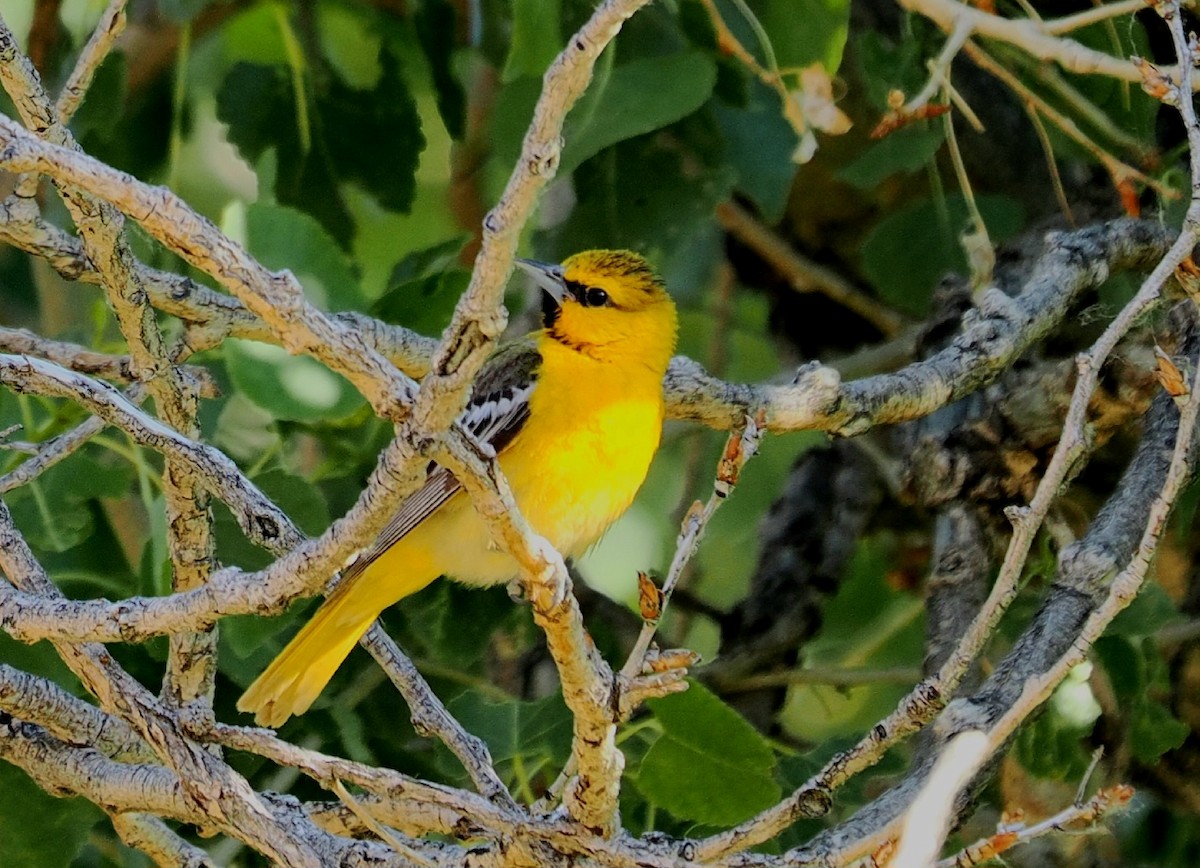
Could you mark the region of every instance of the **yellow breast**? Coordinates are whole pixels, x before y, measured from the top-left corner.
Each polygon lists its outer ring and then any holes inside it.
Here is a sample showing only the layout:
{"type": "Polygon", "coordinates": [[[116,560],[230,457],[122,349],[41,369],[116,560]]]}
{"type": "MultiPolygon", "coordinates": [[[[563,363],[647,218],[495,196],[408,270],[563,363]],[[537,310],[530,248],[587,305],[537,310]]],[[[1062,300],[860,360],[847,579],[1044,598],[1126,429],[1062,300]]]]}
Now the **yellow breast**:
{"type": "Polygon", "coordinates": [[[513,449],[500,459],[523,513],[534,528],[566,555],[581,555],[629,505],[644,480],[661,435],[663,416],[661,379],[643,368],[620,367],[593,360],[574,351],[545,346],[538,384],[531,397],[531,416],[513,449]],[[528,443],[539,444],[534,452],[521,447],[528,443]]]}

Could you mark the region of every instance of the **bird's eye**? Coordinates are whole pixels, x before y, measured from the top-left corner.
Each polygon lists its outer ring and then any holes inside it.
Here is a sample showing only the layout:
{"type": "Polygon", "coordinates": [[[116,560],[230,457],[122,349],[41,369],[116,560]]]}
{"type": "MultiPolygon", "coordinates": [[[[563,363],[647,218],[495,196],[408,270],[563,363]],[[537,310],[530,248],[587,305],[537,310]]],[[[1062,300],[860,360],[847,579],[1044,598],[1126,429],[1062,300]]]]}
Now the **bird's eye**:
{"type": "Polygon", "coordinates": [[[609,299],[609,295],[605,290],[595,287],[590,287],[586,290],[585,297],[585,302],[587,306],[596,307],[608,305],[609,299]]]}

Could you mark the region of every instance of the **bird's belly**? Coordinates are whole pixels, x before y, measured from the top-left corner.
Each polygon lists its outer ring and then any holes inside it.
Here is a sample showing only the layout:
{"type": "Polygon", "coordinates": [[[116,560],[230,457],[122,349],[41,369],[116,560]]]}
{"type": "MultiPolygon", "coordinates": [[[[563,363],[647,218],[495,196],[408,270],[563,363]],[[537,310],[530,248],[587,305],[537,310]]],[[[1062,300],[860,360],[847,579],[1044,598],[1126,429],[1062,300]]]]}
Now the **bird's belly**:
{"type": "MultiPolygon", "coordinates": [[[[628,508],[645,478],[661,434],[661,404],[656,396],[645,400],[629,399],[611,404],[589,414],[584,424],[577,419],[542,418],[543,431],[529,430],[532,441],[548,444],[534,462],[500,460],[524,515],[533,527],[567,556],[580,555],[628,508]]],[[[571,408],[562,408],[565,417],[571,408]]]]}
{"type": "MultiPolygon", "coordinates": [[[[661,404],[655,399],[627,400],[587,414],[585,422],[566,416],[571,408],[563,408],[561,413],[534,413],[513,448],[501,456],[500,463],[522,513],[531,526],[567,557],[583,554],[629,506],[645,478],[661,434],[661,404]],[[521,447],[530,442],[540,444],[535,452],[521,447]]],[[[512,579],[518,573],[514,560],[496,548],[484,523],[470,506],[465,493],[457,493],[436,518],[456,526],[441,538],[459,541],[454,551],[443,552],[445,573],[469,584],[494,584],[512,579]]]]}

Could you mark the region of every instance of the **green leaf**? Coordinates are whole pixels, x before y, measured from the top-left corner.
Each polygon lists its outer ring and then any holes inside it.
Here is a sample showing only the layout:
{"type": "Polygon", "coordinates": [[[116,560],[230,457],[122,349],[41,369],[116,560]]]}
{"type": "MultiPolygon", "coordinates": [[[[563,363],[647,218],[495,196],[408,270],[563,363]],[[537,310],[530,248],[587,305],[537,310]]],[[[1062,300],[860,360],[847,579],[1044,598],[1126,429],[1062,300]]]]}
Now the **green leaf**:
{"type": "MultiPolygon", "coordinates": [[[[1160,134],[1156,145],[1156,118],[1160,115],[1161,104],[1140,88],[1127,86],[1123,81],[1103,76],[1065,74],[1064,78],[1109,119],[1115,128],[1142,140],[1147,155],[1165,144],[1160,134]]],[[[1148,39],[1145,27],[1132,22],[1127,26],[1112,26],[1112,22],[1099,22],[1072,32],[1072,37],[1084,47],[1122,57],[1155,57],[1158,49],[1148,39]]],[[[1094,157],[1077,143],[1051,127],[1050,131],[1055,150],[1077,155],[1094,162],[1094,157]]]]}
{"type": "Polygon", "coordinates": [[[313,615],[322,601],[318,598],[296,602],[285,615],[277,617],[263,617],[255,615],[239,615],[222,619],[219,632],[221,672],[240,688],[245,688],[261,674],[299,627],[313,615]]]}
{"type": "Polygon", "coordinates": [[[898,130],[872,145],[853,161],[838,172],[838,177],[859,189],[868,190],[876,186],[893,174],[915,172],[925,167],[938,151],[944,138],[940,128],[923,129],[913,126],[898,130]]]}
{"type": "Polygon", "coordinates": [[[245,61],[270,65],[284,65],[288,63],[288,51],[279,18],[280,6],[263,2],[250,5],[232,17],[222,31],[223,51],[231,63],[245,61]]]}
{"type": "MultiPolygon", "coordinates": [[[[317,44],[325,62],[333,68],[346,84],[360,90],[370,88],[378,81],[381,71],[379,60],[381,47],[388,29],[386,22],[362,7],[356,7],[348,4],[321,3],[316,5],[317,19],[313,27],[319,40],[317,44]]],[[[299,63],[306,64],[308,59],[301,59],[299,63]]]]}
{"type": "Polygon", "coordinates": [[[697,51],[687,51],[672,55],[642,59],[619,66],[584,99],[568,118],[565,134],[566,144],[559,170],[563,174],[571,171],[585,160],[615,143],[659,129],[694,112],[709,98],[716,80],[716,65],[707,54],[697,51]]]}
{"type": "MultiPolygon", "coordinates": [[[[706,533],[705,543],[696,557],[701,578],[696,587],[704,599],[722,608],[733,606],[746,594],[755,565],[755,559],[746,553],[756,551],[759,544],[758,527],[762,517],[768,513],[778,492],[779,481],[785,479],[798,454],[823,442],[826,438],[816,432],[794,432],[764,439],[759,453],[746,469],[736,492],[713,518],[706,533]]],[[[708,467],[715,467],[726,437],[714,433],[709,440],[708,467]]],[[[738,367],[746,368],[750,360],[747,334],[733,344],[742,358],[738,367]]],[[[760,352],[766,348],[760,339],[760,352]]],[[[760,381],[756,376],[748,381],[760,381]]]]}
{"type": "Polygon", "coordinates": [[[33,546],[44,552],[65,552],[92,536],[96,526],[90,501],[103,497],[121,497],[129,491],[134,471],[122,458],[89,451],[75,454],[46,471],[42,476],[7,496],[14,520],[33,546]],[[103,460],[92,456],[100,454],[103,460]]]}
{"type": "Polygon", "coordinates": [[[520,616],[520,611],[509,599],[503,586],[473,587],[442,579],[407,599],[397,609],[402,614],[414,646],[423,649],[424,655],[439,662],[465,669],[476,667],[489,649],[493,635],[498,627],[520,616]],[[473,624],[473,629],[463,629],[462,624],[473,624]]]}
{"type": "Polygon", "coordinates": [[[41,476],[41,480],[51,494],[55,496],[69,496],[82,500],[120,497],[129,492],[134,476],[134,468],[122,458],[110,453],[90,450],[76,454],[56,465],[41,476]]]}
{"type": "Polygon", "coordinates": [[[288,268],[297,277],[310,301],[325,310],[342,310],[362,307],[362,294],[352,263],[336,242],[312,216],[284,206],[255,203],[246,208],[246,240],[249,251],[264,265],[273,270],[288,268]]]}
{"type": "Polygon", "coordinates": [[[223,345],[226,368],[234,385],[246,398],[278,419],[307,422],[345,418],[364,404],[364,400],[348,381],[308,356],[291,356],[281,347],[250,341],[228,339],[223,345]]]}
{"type": "Polygon", "coordinates": [[[469,284],[470,274],[460,270],[452,270],[436,275],[429,275],[405,282],[390,289],[373,304],[370,310],[371,315],[388,323],[400,325],[423,334],[438,334],[448,325],[456,303],[469,284]]]}
{"type": "Polygon", "coordinates": [[[718,757],[727,762],[761,771],[767,771],[774,767],[774,755],[764,737],[749,723],[708,689],[695,681],[689,681],[689,689],[681,693],[650,701],[647,705],[663,728],[664,734],[698,751],[718,757]]]}
{"type": "Polygon", "coordinates": [[[564,760],[569,754],[572,735],[571,718],[560,695],[556,694],[533,702],[514,700],[499,702],[485,698],[479,692],[468,690],[448,703],[449,710],[467,730],[485,740],[495,762],[503,762],[517,757],[543,756],[564,760]]]}
{"type": "Polygon", "coordinates": [[[859,75],[870,103],[881,113],[889,110],[888,98],[891,91],[898,90],[907,93],[915,93],[922,87],[928,75],[925,66],[921,46],[918,40],[904,39],[897,44],[876,31],[868,30],[857,37],[854,55],[857,61],[859,75]]]}
{"type": "Polygon", "coordinates": [[[401,212],[409,210],[415,191],[415,171],[424,142],[416,106],[399,72],[399,64],[386,49],[379,56],[381,73],[373,90],[357,90],[344,83],[332,68],[326,69],[318,89],[295,94],[292,74],[283,66],[239,62],[229,71],[217,95],[217,117],[229,126],[228,137],[247,161],[255,165],[268,150],[275,150],[277,162],[273,189],[278,200],[312,214],[341,245],[347,247],[355,229],[340,185],[353,181],[372,194],[384,207],[401,212]],[[306,107],[307,124],[300,122],[298,99],[306,107]]]}
{"type": "Polygon", "coordinates": [[[1180,619],[1181,615],[1179,609],[1164,589],[1159,584],[1147,582],[1135,599],[1121,612],[1113,620],[1106,630],[1106,636],[1147,637],[1152,636],[1167,623],[1180,619]]]}
{"type": "Polygon", "coordinates": [[[86,842],[94,826],[103,819],[103,812],[81,797],[55,798],[40,788],[20,768],[0,762],[0,792],[4,792],[4,805],[0,813],[0,851],[5,865],[44,868],[65,868],[70,865],[86,842]]]}
{"type": "MultiPolygon", "coordinates": [[[[862,539],[835,597],[825,606],[821,631],[804,647],[802,661],[806,665],[846,668],[911,666],[919,663],[923,653],[923,604],[915,595],[889,587],[885,577],[895,562],[895,544],[888,535],[862,539]]],[[[842,689],[826,685],[803,685],[792,688],[780,719],[787,732],[809,743],[820,743],[839,736],[859,733],[889,712],[908,689],[903,685],[881,684],[842,689]]]]}
{"type": "Polygon", "coordinates": [[[1014,744],[1014,754],[1021,766],[1037,777],[1055,780],[1067,780],[1078,777],[1086,770],[1090,759],[1090,750],[1086,749],[1083,740],[1092,728],[1073,725],[1049,711],[1021,727],[1014,744]]]}
{"type": "Polygon", "coordinates": [[[426,56],[437,97],[438,112],[450,136],[455,139],[461,139],[465,131],[466,117],[466,96],[463,88],[453,71],[451,64],[455,45],[456,17],[454,6],[446,0],[424,0],[414,13],[414,25],[422,48],[426,56]]]}
{"type": "Polygon", "coordinates": [[[149,517],[149,523],[143,548],[139,573],[142,579],[145,592],[156,596],[169,593],[172,567],[169,554],[167,539],[167,523],[164,497],[159,494],[154,496],[146,506],[149,517]]]}
{"type": "Polygon", "coordinates": [[[399,62],[386,49],[380,52],[381,75],[373,90],[367,91],[350,89],[335,79],[324,93],[319,95],[318,105],[325,127],[331,160],[342,169],[341,179],[355,181],[372,193],[384,207],[408,214],[415,192],[415,173],[425,141],[416,104],[401,75],[399,62]]]}
{"type": "Polygon", "coordinates": [[[278,505],[304,533],[313,536],[324,532],[330,523],[330,513],[320,489],[300,477],[281,469],[273,469],[253,476],[252,480],[268,498],[278,505]]]}
{"type": "Polygon", "coordinates": [[[1140,762],[1150,765],[1157,763],[1161,756],[1167,752],[1182,746],[1190,732],[1190,727],[1175,717],[1162,703],[1155,701],[1147,701],[1135,714],[1132,721],[1129,736],[1129,741],[1133,754],[1140,762]]]}
{"type": "Polygon", "coordinates": [[[712,51],[716,51],[719,47],[716,32],[713,26],[712,20],[704,6],[699,0],[683,0],[679,5],[679,15],[678,19],[680,29],[690,42],[700,48],[712,51]]]}
{"type": "Polygon", "coordinates": [[[402,258],[393,268],[388,281],[388,286],[393,287],[418,278],[434,275],[439,275],[456,263],[464,247],[470,239],[470,235],[460,234],[454,237],[424,249],[411,252],[402,258]]]}
{"type": "Polygon", "coordinates": [[[326,706],[326,710],[336,723],[340,743],[346,756],[358,762],[373,764],[377,764],[378,760],[369,746],[366,727],[358,710],[333,701],[326,706]]]}
{"type": "Polygon", "coordinates": [[[56,503],[53,510],[45,506],[48,502],[39,482],[34,481],[18,496],[13,496],[10,505],[14,522],[34,548],[43,552],[64,552],[87,540],[93,533],[95,525],[91,511],[84,503],[75,500],[56,503]]]}
{"type": "Polygon", "coordinates": [[[781,796],[781,788],[768,772],[741,764],[727,756],[716,738],[703,749],[665,734],[652,745],[638,769],[635,785],[647,800],[682,819],[719,826],[733,825],[776,803],[781,796]]]}
{"type": "Polygon", "coordinates": [[[713,111],[727,144],[727,158],[737,173],[737,187],[755,202],[765,222],[773,224],[781,220],[798,166],[792,159],[798,141],[794,130],[782,116],[777,95],[756,81],[750,85],[746,105],[736,108],[720,104],[714,106],[713,111]]]}
{"type": "Polygon", "coordinates": [[[128,72],[124,53],[116,52],[107,57],[97,70],[84,100],[71,122],[71,128],[80,141],[94,135],[106,139],[110,138],[117,129],[124,111],[128,72]]]}
{"type": "MultiPolygon", "coordinates": [[[[328,506],[319,488],[302,478],[280,469],[273,469],[253,476],[252,480],[266,496],[281,508],[303,532],[311,536],[323,532],[330,522],[328,506]]],[[[214,506],[219,559],[224,563],[236,564],[244,569],[258,569],[268,564],[273,557],[248,541],[227,509],[219,504],[214,506]]]]}
{"type": "Polygon", "coordinates": [[[191,21],[200,13],[210,6],[215,4],[217,0],[158,0],[157,7],[166,17],[176,24],[183,25],[191,21]]]}
{"type": "Polygon", "coordinates": [[[457,300],[468,285],[470,274],[455,267],[459,254],[470,236],[460,235],[431,247],[408,254],[394,266],[388,281],[388,289],[371,307],[370,314],[389,323],[401,325],[424,334],[439,334],[448,323],[457,300]]]}
{"type": "MultiPolygon", "coordinates": [[[[735,173],[725,164],[699,165],[676,152],[656,146],[652,137],[643,136],[620,144],[580,166],[575,178],[579,201],[566,220],[535,238],[535,252],[546,259],[557,260],[571,252],[591,247],[628,248],[647,252],[658,251],[669,257],[679,246],[686,245],[702,226],[711,221],[714,207],[730,195],[735,173]]],[[[703,119],[702,113],[671,128],[681,139],[704,138],[710,148],[719,135],[703,119]]]]}
{"type": "MultiPolygon", "coordinates": [[[[966,206],[961,196],[955,195],[940,203],[928,200],[889,215],[876,225],[861,248],[863,271],[885,301],[918,317],[925,313],[934,288],[940,279],[951,272],[964,274],[968,266],[958,238],[969,227],[966,206]],[[913,250],[921,250],[921,257],[912,257],[913,250]]],[[[1000,243],[1016,234],[1024,224],[1023,209],[1018,202],[1005,196],[985,195],[976,200],[993,243],[1000,243]]]]}
{"type": "MultiPolygon", "coordinates": [[[[716,80],[716,64],[705,52],[690,50],[669,55],[635,60],[607,71],[599,70],[592,86],[568,116],[564,130],[565,145],[558,171],[562,174],[569,173],[590,157],[617,143],[664,127],[696,111],[710,96],[716,80]]],[[[493,133],[497,157],[506,167],[518,158],[523,135],[541,87],[540,80],[527,77],[513,81],[502,92],[497,104],[493,133]]]]}
{"type": "Polygon", "coordinates": [[[283,67],[239,62],[228,73],[217,96],[217,116],[229,126],[229,138],[248,162],[255,162],[268,148],[277,147],[291,159],[296,159],[299,147],[291,82],[283,67]]]}
{"type": "MultiPolygon", "coordinates": [[[[50,680],[77,695],[82,695],[85,691],[62,659],[48,642],[40,642],[29,644],[15,640],[6,633],[0,631],[0,662],[42,678],[50,680]]],[[[5,839],[0,836],[0,843],[5,839]]],[[[0,768],[5,767],[0,762],[0,768]]],[[[1,846],[0,853],[4,853],[1,846]]]]}
{"type": "Polygon", "coordinates": [[[830,74],[834,74],[840,66],[849,30],[850,0],[769,0],[765,3],[752,4],[752,8],[760,7],[759,18],[770,39],[780,68],[784,69],[808,66],[820,62],[830,74]]]}
{"type": "Polygon", "coordinates": [[[502,74],[502,80],[507,83],[523,77],[540,77],[563,47],[561,17],[562,19],[561,0],[512,0],[512,33],[509,51],[502,74]]]}
{"type": "Polygon", "coordinates": [[[1106,634],[1095,643],[1093,651],[1104,667],[1129,728],[1128,741],[1135,756],[1142,762],[1153,765],[1163,753],[1180,746],[1190,731],[1188,726],[1176,718],[1166,706],[1152,697],[1154,692],[1169,683],[1169,674],[1151,633],[1135,639],[1119,634],[1106,634]]]}
{"type": "Polygon", "coordinates": [[[1093,644],[1093,653],[1107,672],[1109,680],[1118,699],[1123,705],[1131,706],[1143,701],[1148,682],[1146,661],[1139,644],[1125,637],[1116,635],[1104,635],[1093,644]]]}

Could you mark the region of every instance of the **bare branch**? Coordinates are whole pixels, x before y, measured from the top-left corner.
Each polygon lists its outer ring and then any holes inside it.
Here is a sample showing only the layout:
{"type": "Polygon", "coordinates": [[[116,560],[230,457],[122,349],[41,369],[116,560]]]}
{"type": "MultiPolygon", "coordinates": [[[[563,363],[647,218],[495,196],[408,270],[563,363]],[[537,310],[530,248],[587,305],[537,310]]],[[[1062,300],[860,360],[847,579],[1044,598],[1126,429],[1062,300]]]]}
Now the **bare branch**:
{"type": "Polygon", "coordinates": [[[0,663],[0,710],[31,723],[39,725],[56,738],[70,744],[86,744],[98,750],[106,757],[127,762],[155,762],[155,756],[133,728],[123,719],[111,715],[75,697],[53,683],[0,663]]]}
{"type": "Polygon", "coordinates": [[[151,814],[136,812],[118,812],[110,815],[114,829],[125,844],[146,853],[160,868],[217,868],[216,864],[203,850],[184,841],[161,820],[151,814]]]}
{"type": "Polygon", "coordinates": [[[107,57],[125,28],[126,22],[126,0],[111,0],[80,54],[70,75],[55,103],[55,112],[61,123],[67,124],[83,101],[97,70],[107,57]]]}
{"type": "MultiPolygon", "coordinates": [[[[97,352],[72,343],[47,339],[25,329],[15,329],[0,327],[0,352],[21,355],[33,355],[47,360],[73,371],[103,379],[126,383],[134,382],[130,357],[97,352]]],[[[209,371],[197,366],[187,366],[182,369],[201,397],[213,398],[218,394],[216,383],[209,371]]]]}
{"type": "Polygon", "coordinates": [[[515,803],[507,788],[496,773],[488,748],[482,740],[466,732],[431,689],[412,662],[390,638],[377,621],[365,634],[361,643],[374,657],[409,706],[413,726],[420,734],[436,734],[462,763],[480,794],[504,808],[515,808],[515,803]]]}
{"type": "MultiPolygon", "coordinates": [[[[1074,16],[1046,22],[1006,18],[954,0],[901,0],[901,6],[907,10],[927,18],[948,34],[963,26],[967,27],[972,34],[1010,44],[1043,61],[1053,61],[1069,72],[1098,75],[1122,81],[1141,82],[1141,75],[1136,65],[1124,59],[1116,58],[1059,35],[1077,28],[1080,24],[1074,16]]],[[[1124,4],[1111,4],[1127,13],[1124,4]]],[[[1172,70],[1169,74],[1176,75],[1178,71],[1172,70]]]]}
{"type": "Polygon", "coordinates": [[[1055,831],[1078,832],[1094,827],[1109,814],[1126,806],[1134,794],[1133,788],[1125,785],[1117,785],[1099,790],[1093,797],[1085,802],[1081,801],[1036,824],[1027,826],[1023,823],[1002,824],[996,834],[968,846],[955,855],[936,863],[936,868],[967,868],[995,858],[1002,852],[1055,831]]]}
{"type": "MultiPolygon", "coordinates": [[[[48,175],[61,189],[81,234],[79,241],[43,221],[35,200],[17,195],[0,204],[0,238],[42,257],[62,273],[103,286],[130,349],[126,358],[0,329],[0,380],[12,389],[71,400],[96,415],[0,480],[0,493],[31,479],[110,423],[165,458],[176,594],[153,599],[67,601],[49,582],[0,503],[0,564],[16,588],[0,583],[0,628],[27,642],[47,637],[99,701],[98,708],[14,668],[0,665],[0,752],[53,790],[77,792],[107,806],[119,835],[163,864],[209,865],[213,860],[175,834],[162,818],[224,832],[281,864],[435,864],[442,868],[520,868],[574,865],[620,868],[760,868],[812,858],[840,864],[897,832],[901,804],[940,778],[932,757],[866,812],[781,858],[746,852],[798,819],[827,812],[834,790],[944,708],[1012,600],[1032,541],[1079,459],[1090,450],[1087,409],[1104,363],[1133,322],[1157,305],[1166,282],[1200,235],[1195,204],[1179,238],[1158,226],[1128,220],[1049,239],[1049,249],[1018,295],[984,291],[956,338],[933,356],[886,375],[845,383],[832,368],[810,363],[787,385],[740,386],[712,378],[686,359],[676,359],[666,383],[671,415],[736,431],[747,417],[776,431],[815,429],[843,435],[922,416],[990,383],[1060,325],[1080,297],[1118,271],[1146,267],[1165,254],[1137,296],[1081,361],[1065,435],[1029,507],[1012,512],[1015,531],[997,586],[956,643],[932,643],[928,677],[884,720],[779,804],[731,830],[696,841],[621,835],[618,802],[624,761],[616,728],[644,698],[680,689],[690,653],[649,650],[661,609],[651,614],[623,672],[615,674],[588,636],[563,558],[526,524],[493,457],[454,422],[506,319],[501,297],[521,230],[558,165],[564,117],[587,86],[597,59],[622,26],[648,0],[606,0],[551,66],[518,164],[500,202],[487,217],[475,270],[443,340],[436,343],[356,314],[327,315],[311,304],[290,272],[271,273],[168,190],[147,186],[78,152],[64,125],[123,23],[123,2],[113,0],[57,106],[51,103],[0,22],[0,72],[32,134],[0,117],[0,169],[48,175]],[[408,702],[417,732],[438,735],[463,764],[479,795],[289,745],[266,731],[222,726],[210,717],[214,638],[202,633],[228,613],[275,613],[297,597],[318,592],[350,555],[372,538],[419,482],[432,459],[459,478],[500,547],[511,554],[557,669],[575,730],[562,810],[523,807],[506,789],[484,743],[462,729],[378,623],[361,640],[408,702]],[[317,539],[308,539],[223,454],[199,442],[196,379],[183,359],[232,335],[268,341],[314,358],[350,379],[395,431],[355,505],[317,539]],[[303,773],[340,796],[340,804],[310,803],[255,792],[220,756],[221,748],[250,752],[303,773]],[[209,492],[228,503],[248,536],[277,558],[255,574],[227,568],[212,575],[205,499],[209,492]],[[155,698],[91,641],[132,642],[163,634],[172,636],[164,702],[155,698]],[[131,216],[160,242],[215,278],[233,297],[144,266],[127,249],[120,211],[131,216]],[[156,308],[183,320],[183,343],[169,349],[157,327],[156,308]],[[125,397],[95,376],[135,383],[125,397]],[[136,405],[150,396],[162,421],[136,405]],[[430,372],[419,389],[407,378],[430,372]]],[[[1176,430],[1162,400],[1150,416],[1137,465],[1143,499],[1122,493],[1109,502],[1142,521],[1122,524],[1103,511],[1088,538],[1064,554],[1056,585],[1018,650],[1038,641],[1041,654],[1014,652],[970,699],[951,704],[931,739],[939,749],[966,730],[978,730],[986,741],[971,762],[985,763],[1138,587],[1178,487],[1188,475],[1196,402],[1187,398],[1176,430]],[[1113,552],[1092,547],[1100,538],[1120,543],[1113,552]],[[1058,643],[1041,641],[1050,628],[1060,628],[1058,643]]],[[[972,35],[1004,40],[1070,67],[1124,77],[1137,67],[1061,38],[1076,27],[1132,10],[1122,2],[1050,23],[1004,19],[950,0],[905,0],[903,5],[951,29],[943,66],[972,35]]],[[[778,242],[725,206],[722,218],[799,287],[821,289],[890,334],[900,321],[836,280],[778,252],[778,242]]],[[[942,513],[939,564],[930,586],[967,571],[978,581],[986,556],[955,572],[941,557],[961,542],[980,555],[979,522],[956,505],[942,513]]],[[[664,592],[668,598],[719,497],[686,525],[664,592]]],[[[947,828],[965,800],[966,769],[960,767],[933,814],[947,828]]],[[[1200,137],[1191,108],[1189,51],[1178,44],[1185,77],[1173,98],[1183,105],[1196,161],[1200,137]]],[[[967,621],[963,598],[931,619],[941,640],[967,621]]],[[[756,688],[815,675],[802,671],[746,682],[756,688]]]]}
{"type": "MultiPolygon", "coordinates": [[[[961,334],[945,349],[928,358],[891,373],[842,384],[834,370],[814,364],[801,369],[792,385],[742,386],[722,382],[705,374],[695,362],[675,359],[665,380],[668,412],[671,417],[696,421],[725,430],[734,430],[746,416],[765,410],[767,428],[774,432],[815,429],[846,436],[857,435],[873,426],[916,419],[993,381],[1021,355],[1058,325],[1080,293],[1098,286],[1115,273],[1149,267],[1160,260],[1174,239],[1173,233],[1145,222],[1120,220],[1070,233],[1050,233],[1047,248],[1017,297],[1011,299],[998,292],[985,293],[978,308],[966,320],[961,334]]],[[[1190,245],[1186,238],[1171,248],[1172,263],[1161,263],[1155,275],[1155,292],[1190,245]]],[[[1129,327],[1124,321],[1119,334],[1129,327]]]]}
{"type": "MultiPolygon", "coordinates": [[[[183,796],[190,807],[203,813],[220,829],[273,858],[305,868],[318,868],[319,862],[309,842],[297,837],[292,829],[287,828],[266,808],[244,779],[208,751],[185,738],[171,713],[123,670],[102,647],[90,644],[76,645],[56,641],[55,648],[105,710],[118,715],[132,726],[160,759],[176,772],[183,796]]],[[[0,565],[10,581],[26,592],[50,599],[62,597],[40,568],[22,537],[16,531],[6,507],[0,501],[0,565]]],[[[100,804],[113,804],[96,798],[100,804]]]]}
{"type": "Polygon", "coordinates": [[[105,428],[106,424],[100,417],[93,416],[72,430],[41,443],[35,454],[20,464],[9,473],[0,478],[0,493],[5,493],[26,484],[35,479],[51,467],[73,454],[85,445],[93,437],[105,428]]]}
{"type": "Polygon", "coordinates": [[[762,436],[766,433],[759,420],[747,417],[743,430],[732,434],[728,438],[718,465],[713,492],[706,504],[695,502],[684,517],[673,557],[652,617],[644,619],[643,627],[620,673],[620,677],[627,682],[643,673],[647,654],[661,618],[688,563],[697,550],[701,537],[712,517],[734,490],[743,467],[757,452],[762,436]]]}
{"type": "MultiPolygon", "coordinates": [[[[174,364],[142,285],[134,257],[123,234],[123,218],[109,203],[98,201],[73,188],[64,186],[55,179],[79,232],[90,261],[97,266],[110,308],[130,349],[130,369],[137,380],[143,383],[166,423],[186,436],[198,436],[196,389],[174,364]]],[[[81,99],[95,67],[109,49],[125,23],[124,3],[118,0],[108,8],[74,72],[61,104],[68,110],[63,116],[43,90],[31,62],[18,53],[0,67],[0,77],[24,122],[46,141],[79,152],[78,146],[65,124],[81,99]]],[[[208,499],[193,469],[168,458],[164,466],[163,487],[174,589],[187,590],[202,585],[210,573],[214,549],[208,499]]],[[[202,631],[171,636],[165,694],[178,705],[199,701],[211,705],[216,669],[216,628],[202,631]]],[[[0,20],[0,42],[10,46],[14,37],[0,20]]]]}

